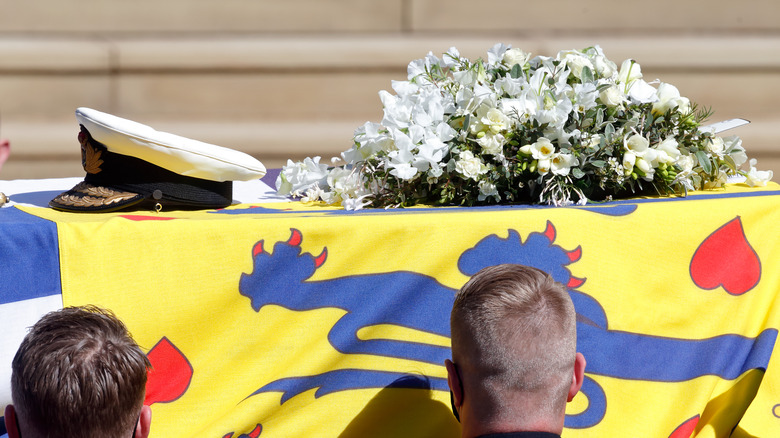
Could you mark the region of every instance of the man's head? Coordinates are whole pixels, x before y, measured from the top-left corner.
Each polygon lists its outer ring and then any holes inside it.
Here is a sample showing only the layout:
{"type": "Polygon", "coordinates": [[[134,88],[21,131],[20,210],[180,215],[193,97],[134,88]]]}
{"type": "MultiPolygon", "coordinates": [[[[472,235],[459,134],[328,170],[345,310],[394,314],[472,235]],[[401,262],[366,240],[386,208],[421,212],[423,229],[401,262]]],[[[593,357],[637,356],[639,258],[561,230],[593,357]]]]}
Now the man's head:
{"type": "Polygon", "coordinates": [[[149,434],[150,410],[143,403],[149,362],[146,356],[134,341],[123,323],[110,312],[94,307],[70,307],[45,315],[31,329],[22,342],[13,360],[11,384],[13,404],[6,409],[6,422],[10,437],[21,436],[25,438],[48,437],[82,438],[144,436],[149,434]]]}
{"type": "Polygon", "coordinates": [[[576,319],[575,310],[566,288],[538,269],[519,265],[506,264],[485,268],[473,276],[461,289],[456,296],[451,315],[452,362],[447,361],[448,379],[454,398],[454,408],[460,412],[465,436],[482,433],[532,430],[558,433],[562,430],[566,403],[572,399],[581,386],[585,362],[583,356],[576,352],[576,319]]]}

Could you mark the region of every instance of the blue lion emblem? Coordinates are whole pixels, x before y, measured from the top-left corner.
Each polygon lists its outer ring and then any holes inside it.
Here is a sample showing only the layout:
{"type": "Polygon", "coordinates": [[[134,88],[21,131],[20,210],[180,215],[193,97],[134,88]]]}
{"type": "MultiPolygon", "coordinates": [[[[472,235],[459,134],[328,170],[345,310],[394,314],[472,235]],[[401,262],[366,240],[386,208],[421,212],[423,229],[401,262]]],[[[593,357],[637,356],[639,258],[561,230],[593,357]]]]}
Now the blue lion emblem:
{"type": "MultiPolygon", "coordinates": [[[[578,348],[587,358],[586,378],[582,391],[588,399],[588,408],[579,414],[566,416],[565,426],[569,428],[588,428],[600,423],[606,413],[606,395],[598,383],[588,375],[599,375],[625,379],[670,382],[684,381],[707,375],[716,375],[726,379],[734,379],[750,369],[766,369],[778,332],[769,328],[755,338],[729,334],[701,340],[666,338],[638,333],[609,330],[607,315],[598,301],[577,289],[586,281],[572,276],[567,266],[581,258],[582,249],[566,250],[554,244],[556,229],[549,221],[544,232],[530,232],[524,243],[518,231],[510,230],[506,239],[495,235],[487,236],[462,253],[458,261],[458,269],[469,277],[485,267],[503,263],[523,264],[544,270],[568,288],[577,312],[578,348]]],[[[384,339],[361,339],[356,335],[361,328],[382,324],[396,325],[434,334],[449,337],[449,316],[456,290],[442,284],[432,277],[409,271],[347,276],[319,281],[307,281],[327,260],[327,247],[317,256],[301,252],[302,233],[293,229],[289,241],[274,243],[272,253],[267,252],[262,239],[253,249],[254,268],[251,274],[242,274],[239,286],[240,293],[250,299],[255,312],[267,305],[276,305],[292,310],[301,311],[322,308],[338,308],[347,311],[328,332],[328,339],[334,349],[344,354],[364,354],[407,359],[441,365],[450,355],[450,348],[408,341],[384,339]]],[[[267,392],[283,392],[282,403],[305,391],[317,388],[316,397],[339,391],[361,388],[382,388],[390,386],[417,385],[415,379],[402,379],[407,374],[372,370],[339,369],[312,376],[291,377],[269,382],[249,396],[267,392]]],[[[431,388],[448,391],[445,378],[426,377],[431,388]]]]}

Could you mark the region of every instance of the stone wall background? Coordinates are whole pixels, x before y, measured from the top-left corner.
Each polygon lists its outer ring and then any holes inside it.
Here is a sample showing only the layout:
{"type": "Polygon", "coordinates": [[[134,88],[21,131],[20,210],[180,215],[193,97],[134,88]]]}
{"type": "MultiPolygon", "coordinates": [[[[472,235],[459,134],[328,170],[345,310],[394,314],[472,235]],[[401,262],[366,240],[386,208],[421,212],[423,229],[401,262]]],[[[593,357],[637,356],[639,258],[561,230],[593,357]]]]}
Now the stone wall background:
{"type": "Polygon", "coordinates": [[[274,168],[291,158],[320,155],[326,159],[349,147],[353,130],[365,122],[382,120],[378,90],[390,89],[391,80],[405,80],[407,63],[432,51],[439,55],[454,44],[466,57],[481,57],[494,43],[501,42],[538,54],[553,56],[560,50],[599,44],[616,64],[631,56],[641,64],[645,78],[672,82],[689,99],[715,110],[713,121],[743,116],[753,122],[732,132],[742,137],[749,156],[759,159],[759,169],[774,169],[775,181],[780,180],[780,58],[780,2],[770,0],[721,1],[546,0],[542,2],[491,0],[219,0],[0,0],[0,136],[11,139],[12,155],[0,174],[1,179],[82,176],[74,110],[81,105],[129,118],[172,133],[245,151],[274,168]]]}

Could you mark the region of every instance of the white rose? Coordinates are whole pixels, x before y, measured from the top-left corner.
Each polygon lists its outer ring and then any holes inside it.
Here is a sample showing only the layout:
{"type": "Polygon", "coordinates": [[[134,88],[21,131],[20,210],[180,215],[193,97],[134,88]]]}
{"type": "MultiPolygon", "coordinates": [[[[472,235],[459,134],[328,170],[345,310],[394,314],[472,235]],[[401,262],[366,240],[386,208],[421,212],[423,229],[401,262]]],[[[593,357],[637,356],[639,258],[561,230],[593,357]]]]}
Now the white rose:
{"type": "Polygon", "coordinates": [[[483,180],[478,183],[479,191],[478,200],[482,201],[490,197],[494,197],[496,201],[500,201],[500,196],[497,190],[496,185],[486,180],[483,180]]]}
{"type": "Polygon", "coordinates": [[[594,57],[593,62],[596,71],[600,77],[605,78],[611,78],[615,73],[617,69],[616,64],[605,57],[600,55],[594,57]]]}
{"type": "Polygon", "coordinates": [[[482,147],[482,153],[489,155],[499,155],[503,153],[503,145],[505,144],[506,140],[504,136],[500,134],[488,134],[477,139],[477,143],[482,147]]]}
{"type": "Polygon", "coordinates": [[[620,105],[626,100],[624,95],[620,88],[616,85],[611,85],[610,87],[606,88],[599,93],[599,98],[603,104],[609,107],[612,107],[620,105]]]}
{"type": "Polygon", "coordinates": [[[479,157],[475,157],[471,151],[464,151],[459,154],[459,160],[456,161],[455,170],[466,178],[470,178],[476,181],[480,176],[488,171],[488,169],[479,157]]]}
{"type": "Polygon", "coordinates": [[[727,182],[728,176],[723,170],[718,170],[718,176],[714,180],[705,182],[703,186],[704,189],[708,189],[719,188],[723,186],[727,182]]]}
{"type": "Polygon", "coordinates": [[[517,64],[523,66],[527,62],[530,57],[530,54],[526,53],[520,49],[514,48],[506,51],[503,56],[503,61],[507,66],[512,67],[517,64]]]}
{"type": "Polygon", "coordinates": [[[505,131],[510,127],[510,119],[500,110],[496,108],[489,108],[486,112],[480,119],[480,122],[488,128],[492,133],[496,134],[500,132],[505,131]]]}
{"type": "Polygon", "coordinates": [[[565,53],[562,59],[566,62],[566,65],[570,68],[573,75],[577,78],[581,80],[582,78],[582,71],[584,67],[588,67],[592,72],[594,69],[594,67],[590,60],[587,57],[580,53],[575,51],[570,51],[565,53]]]}
{"type": "Polygon", "coordinates": [[[724,140],[720,137],[713,137],[708,140],[706,147],[708,151],[718,156],[719,157],[723,157],[725,146],[724,140]]]}
{"type": "Polygon", "coordinates": [[[680,167],[681,171],[678,172],[678,176],[681,175],[685,176],[690,174],[693,170],[696,163],[692,155],[681,155],[678,159],[675,164],[680,167]]]}

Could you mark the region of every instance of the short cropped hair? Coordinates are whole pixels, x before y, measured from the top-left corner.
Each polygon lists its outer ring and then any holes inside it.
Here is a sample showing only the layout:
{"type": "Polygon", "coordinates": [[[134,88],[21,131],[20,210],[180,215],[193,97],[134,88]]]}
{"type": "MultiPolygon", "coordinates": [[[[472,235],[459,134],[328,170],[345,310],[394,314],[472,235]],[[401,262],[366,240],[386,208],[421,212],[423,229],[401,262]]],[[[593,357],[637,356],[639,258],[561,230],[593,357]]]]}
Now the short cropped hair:
{"type": "Polygon", "coordinates": [[[46,314],[32,327],[22,342],[12,362],[11,386],[13,403],[20,418],[43,436],[54,436],[68,438],[91,438],[128,435],[138,420],[145,394],[145,386],[150,363],[125,326],[112,312],[92,306],[82,307],[70,307],[46,314]]]}
{"type": "Polygon", "coordinates": [[[485,412],[498,412],[510,407],[503,405],[508,395],[520,394],[534,400],[534,408],[549,414],[565,407],[576,355],[576,316],[574,307],[566,288],[546,273],[538,269],[521,265],[505,264],[485,268],[473,276],[457,293],[451,315],[451,329],[452,351],[454,362],[479,376],[479,388],[490,400],[493,406],[486,406],[485,412]]]}

